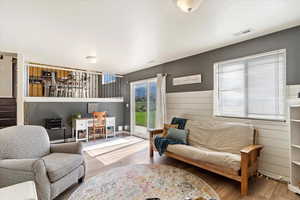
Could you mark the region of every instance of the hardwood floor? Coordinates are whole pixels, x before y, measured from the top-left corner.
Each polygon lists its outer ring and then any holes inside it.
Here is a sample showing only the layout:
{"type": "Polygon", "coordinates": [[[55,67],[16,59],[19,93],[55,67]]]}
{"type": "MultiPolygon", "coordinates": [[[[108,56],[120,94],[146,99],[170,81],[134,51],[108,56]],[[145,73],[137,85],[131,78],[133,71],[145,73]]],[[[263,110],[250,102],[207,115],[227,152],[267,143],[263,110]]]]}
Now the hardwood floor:
{"type": "MultiPolygon", "coordinates": [[[[148,153],[148,143],[144,143],[145,147],[141,150],[137,152],[132,150],[130,147],[128,151],[133,152],[133,154],[123,158],[114,163],[109,165],[105,165],[95,157],[92,157],[86,154],[85,155],[87,166],[87,179],[96,175],[108,169],[126,165],[137,164],[150,164],[152,163],[169,165],[184,169],[198,176],[207,182],[210,186],[214,188],[219,195],[222,200],[300,200],[300,196],[288,191],[286,183],[281,183],[273,180],[267,179],[264,177],[260,177],[252,178],[250,181],[249,195],[244,197],[240,196],[240,187],[239,183],[234,181],[198,168],[173,159],[165,157],[166,156],[161,157],[157,154],[154,155],[154,159],[150,159],[148,153]]],[[[119,155],[119,151],[115,153],[119,155]]],[[[124,151],[127,151],[125,148],[124,151]]],[[[126,152],[124,152],[127,156],[126,152]]]]}

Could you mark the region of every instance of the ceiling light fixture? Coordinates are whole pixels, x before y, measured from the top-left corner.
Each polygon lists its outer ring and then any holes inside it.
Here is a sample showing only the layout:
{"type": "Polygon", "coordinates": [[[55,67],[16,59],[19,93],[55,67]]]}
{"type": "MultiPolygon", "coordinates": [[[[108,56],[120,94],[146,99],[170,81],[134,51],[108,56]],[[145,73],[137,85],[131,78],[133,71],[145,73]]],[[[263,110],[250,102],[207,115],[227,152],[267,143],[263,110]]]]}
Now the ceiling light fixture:
{"type": "Polygon", "coordinates": [[[86,56],[86,59],[87,63],[96,63],[97,61],[96,56],[86,56]]]}
{"type": "Polygon", "coordinates": [[[203,2],[205,0],[173,0],[174,2],[177,6],[179,8],[184,12],[188,13],[193,12],[198,9],[203,2]]]}

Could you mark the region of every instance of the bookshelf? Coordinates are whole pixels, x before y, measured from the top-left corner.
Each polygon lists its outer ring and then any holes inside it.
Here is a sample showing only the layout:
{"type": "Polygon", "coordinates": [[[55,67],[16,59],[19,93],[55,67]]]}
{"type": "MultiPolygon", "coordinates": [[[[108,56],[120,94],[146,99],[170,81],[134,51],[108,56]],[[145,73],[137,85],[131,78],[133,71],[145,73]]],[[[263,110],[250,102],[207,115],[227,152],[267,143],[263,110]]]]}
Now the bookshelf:
{"type": "Polygon", "coordinates": [[[300,194],[300,104],[298,105],[292,105],[289,107],[289,111],[290,117],[289,115],[290,121],[290,182],[288,186],[289,190],[298,194],[300,194]]]}

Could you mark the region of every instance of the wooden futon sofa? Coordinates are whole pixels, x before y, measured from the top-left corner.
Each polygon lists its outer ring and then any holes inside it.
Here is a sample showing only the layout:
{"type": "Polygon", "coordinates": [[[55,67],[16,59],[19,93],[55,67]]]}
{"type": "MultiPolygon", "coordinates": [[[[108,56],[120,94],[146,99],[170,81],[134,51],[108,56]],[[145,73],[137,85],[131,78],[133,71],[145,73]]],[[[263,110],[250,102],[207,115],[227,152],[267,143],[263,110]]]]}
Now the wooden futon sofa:
{"type": "MultiPolygon", "coordinates": [[[[257,159],[263,147],[264,146],[256,144],[257,132],[252,126],[244,124],[219,122],[210,121],[210,122],[188,120],[186,127],[189,131],[188,140],[188,145],[177,144],[175,145],[169,145],[165,154],[167,156],[196,166],[204,169],[224,176],[237,181],[241,183],[241,195],[247,195],[248,191],[248,181],[249,177],[257,174],[258,163],[257,159]]],[[[156,151],[153,141],[155,136],[160,134],[164,131],[162,130],[154,130],[150,131],[150,157],[153,157],[153,152],[156,151]]]]}

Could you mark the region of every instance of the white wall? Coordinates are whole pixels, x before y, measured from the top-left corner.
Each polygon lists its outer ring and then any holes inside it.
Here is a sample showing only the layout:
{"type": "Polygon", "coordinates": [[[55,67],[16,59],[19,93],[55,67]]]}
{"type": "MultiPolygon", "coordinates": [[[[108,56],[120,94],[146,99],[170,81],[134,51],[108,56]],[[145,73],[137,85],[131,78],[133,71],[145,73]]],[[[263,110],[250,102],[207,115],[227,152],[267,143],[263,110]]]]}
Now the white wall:
{"type": "MultiPolygon", "coordinates": [[[[227,118],[213,118],[213,90],[208,91],[191,92],[175,93],[167,93],[167,117],[169,122],[173,116],[188,118],[187,119],[201,119],[205,120],[210,119],[226,121],[237,121],[251,124],[259,131],[258,143],[265,145],[261,155],[259,165],[259,171],[264,174],[273,178],[278,179],[288,180],[289,174],[289,124],[286,122],[282,122],[258,120],[239,119],[227,118]]],[[[287,92],[288,100],[295,100],[298,92],[300,92],[300,85],[295,85],[291,86],[288,86],[287,92]]]]}

